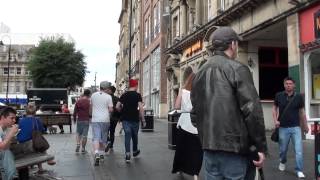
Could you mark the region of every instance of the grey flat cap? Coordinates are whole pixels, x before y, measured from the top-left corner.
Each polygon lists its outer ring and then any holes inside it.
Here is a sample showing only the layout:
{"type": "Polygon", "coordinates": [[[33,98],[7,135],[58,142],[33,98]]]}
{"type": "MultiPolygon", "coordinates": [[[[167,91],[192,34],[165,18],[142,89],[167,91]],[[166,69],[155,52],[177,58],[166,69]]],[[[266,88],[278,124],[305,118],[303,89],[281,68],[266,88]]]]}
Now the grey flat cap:
{"type": "Polygon", "coordinates": [[[106,89],[110,87],[111,87],[112,84],[110,82],[106,81],[102,81],[100,84],[100,88],[102,89],[106,89]]]}
{"type": "Polygon", "coordinates": [[[241,41],[242,39],[243,38],[239,37],[237,33],[230,27],[226,26],[222,26],[214,31],[211,36],[211,40],[214,41],[230,42],[231,41],[241,41]]]}

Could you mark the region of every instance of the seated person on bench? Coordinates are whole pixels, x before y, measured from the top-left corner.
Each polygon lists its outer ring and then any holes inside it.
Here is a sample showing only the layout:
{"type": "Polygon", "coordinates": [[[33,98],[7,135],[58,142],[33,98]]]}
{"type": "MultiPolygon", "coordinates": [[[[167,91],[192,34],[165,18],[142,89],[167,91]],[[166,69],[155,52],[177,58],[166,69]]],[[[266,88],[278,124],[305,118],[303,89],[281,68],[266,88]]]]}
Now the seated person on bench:
{"type": "Polygon", "coordinates": [[[0,172],[3,180],[11,180],[18,176],[17,175],[15,163],[13,154],[12,153],[9,148],[12,140],[14,138],[18,131],[18,127],[15,123],[16,119],[16,110],[10,107],[6,106],[0,109],[0,172]]]}
{"type": "MultiPolygon", "coordinates": [[[[38,118],[34,117],[36,111],[36,107],[34,104],[30,103],[27,105],[26,112],[26,116],[20,119],[19,122],[19,127],[21,130],[17,136],[17,139],[19,143],[16,147],[13,153],[17,156],[24,154],[32,153],[34,152],[33,148],[32,139],[32,134],[33,128],[41,131],[44,132],[45,130],[42,123],[38,118]]],[[[43,172],[42,164],[38,164],[39,173],[43,172]]],[[[50,165],[54,165],[56,162],[53,160],[46,162],[50,165]]]]}

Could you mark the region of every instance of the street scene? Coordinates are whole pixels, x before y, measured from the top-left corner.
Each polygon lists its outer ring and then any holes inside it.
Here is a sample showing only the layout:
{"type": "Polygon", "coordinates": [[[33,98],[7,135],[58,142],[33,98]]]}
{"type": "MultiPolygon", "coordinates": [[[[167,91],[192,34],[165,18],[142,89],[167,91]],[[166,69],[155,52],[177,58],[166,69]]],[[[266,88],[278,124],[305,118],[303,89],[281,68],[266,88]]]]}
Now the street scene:
{"type": "MultiPolygon", "coordinates": [[[[141,132],[139,145],[141,146],[141,155],[139,158],[135,159],[129,164],[125,163],[123,156],[124,153],[123,140],[124,135],[119,134],[120,127],[117,127],[116,133],[116,137],[114,146],[114,150],[107,155],[103,163],[98,168],[93,166],[92,152],[85,154],[76,154],[75,151],[74,134],[68,134],[68,133],[61,135],[47,135],[46,138],[56,146],[51,147],[49,153],[55,154],[57,165],[55,166],[45,166],[53,176],[53,177],[70,180],[76,179],[91,180],[107,180],[128,179],[147,180],[151,179],[160,180],[164,179],[173,180],[192,180],[192,177],[188,175],[180,175],[171,173],[174,150],[168,149],[168,125],[166,119],[159,119],[155,121],[155,127],[154,132],[141,132]]],[[[276,143],[268,141],[269,152],[264,169],[265,179],[284,180],[288,180],[297,179],[294,172],[294,156],[293,151],[289,152],[288,161],[288,170],[281,172],[277,169],[278,161],[278,148],[276,143]]],[[[306,173],[307,179],[313,179],[314,167],[313,147],[314,143],[310,140],[305,140],[304,142],[306,173]]],[[[201,172],[200,179],[203,179],[203,172],[201,172]]],[[[268,140],[271,138],[268,135],[268,140]]]]}
{"type": "Polygon", "coordinates": [[[1,2],[0,21],[0,175],[2,180],[43,180],[47,179],[66,180],[72,179],[95,180],[163,180],[288,180],[297,179],[320,180],[320,0],[121,0],[114,1],[90,0],[31,0],[27,1],[11,0],[1,2]]]}

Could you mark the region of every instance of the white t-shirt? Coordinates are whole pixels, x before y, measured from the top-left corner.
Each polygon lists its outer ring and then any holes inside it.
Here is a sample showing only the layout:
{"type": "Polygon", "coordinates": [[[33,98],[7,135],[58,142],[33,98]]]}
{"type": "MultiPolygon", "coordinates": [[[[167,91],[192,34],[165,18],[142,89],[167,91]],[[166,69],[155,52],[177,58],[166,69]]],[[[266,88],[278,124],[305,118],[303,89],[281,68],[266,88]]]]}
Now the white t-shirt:
{"type": "Polygon", "coordinates": [[[180,127],[184,130],[193,134],[198,134],[197,128],[196,128],[192,125],[190,116],[190,112],[192,109],[193,108],[192,105],[190,98],[190,91],[186,90],[187,89],[182,89],[181,107],[181,112],[182,112],[180,116],[178,121],[177,126],[180,127]]]}
{"type": "Polygon", "coordinates": [[[98,92],[93,93],[91,97],[92,111],[92,122],[110,122],[110,116],[108,108],[111,107],[113,107],[112,97],[108,94],[102,91],[98,91],[98,92]]]}

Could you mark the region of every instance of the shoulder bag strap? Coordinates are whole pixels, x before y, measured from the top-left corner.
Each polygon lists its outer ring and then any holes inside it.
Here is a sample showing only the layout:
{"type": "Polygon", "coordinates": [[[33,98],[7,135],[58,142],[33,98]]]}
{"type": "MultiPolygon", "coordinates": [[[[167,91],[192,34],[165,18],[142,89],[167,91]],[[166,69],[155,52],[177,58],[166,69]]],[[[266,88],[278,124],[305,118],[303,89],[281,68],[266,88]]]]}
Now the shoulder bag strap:
{"type": "Polygon", "coordinates": [[[296,92],[294,95],[288,103],[282,113],[279,119],[280,122],[284,116],[284,115],[288,109],[292,102],[296,96],[296,92]]]}

